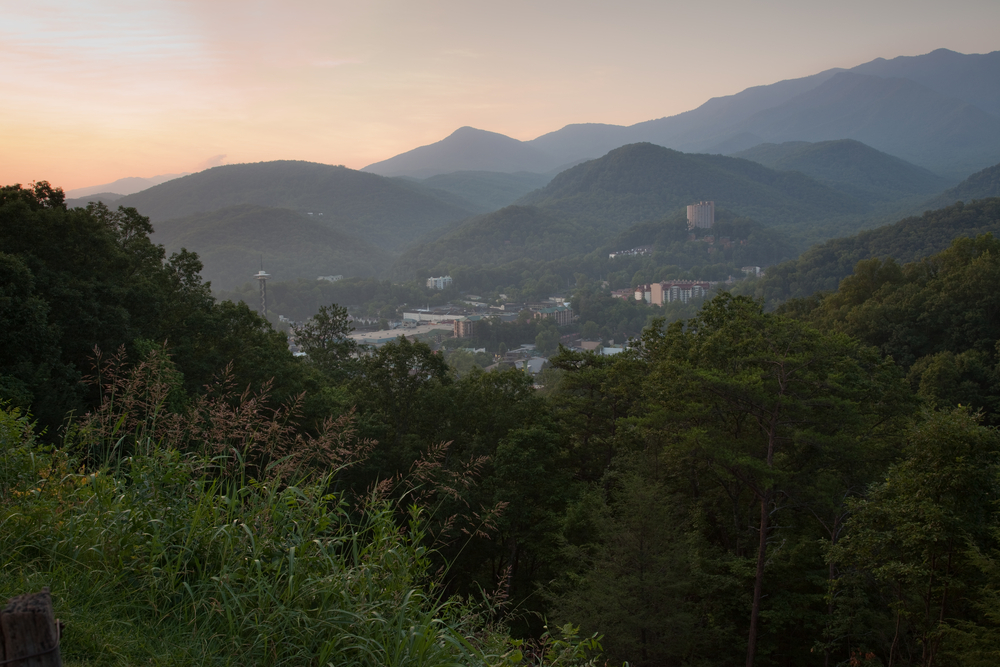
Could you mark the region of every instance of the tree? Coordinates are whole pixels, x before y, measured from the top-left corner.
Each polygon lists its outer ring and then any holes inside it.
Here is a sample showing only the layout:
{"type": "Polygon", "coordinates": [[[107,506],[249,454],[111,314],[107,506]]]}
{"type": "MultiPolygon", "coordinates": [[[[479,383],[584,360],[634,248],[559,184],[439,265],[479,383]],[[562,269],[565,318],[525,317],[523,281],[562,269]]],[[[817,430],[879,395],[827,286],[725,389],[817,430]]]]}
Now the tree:
{"type": "Polygon", "coordinates": [[[899,395],[900,377],[890,362],[882,362],[843,335],[821,333],[800,322],[764,312],[760,304],[749,299],[723,294],[709,302],[695,319],[646,333],[642,347],[653,362],[649,391],[659,406],[650,417],[649,424],[659,423],[662,434],[714,468],[723,484],[730,479],[754,498],[758,508],[754,586],[749,625],[746,664],[751,667],[755,661],[769,538],[777,535],[779,513],[797,501],[806,486],[798,475],[813,468],[824,452],[865,437],[895,409],[893,401],[899,395]]]}
{"type": "MultiPolygon", "coordinates": [[[[981,577],[974,555],[995,546],[1000,490],[1000,433],[979,425],[975,416],[960,408],[951,411],[927,413],[909,432],[904,458],[890,469],[883,482],[875,486],[867,497],[852,502],[853,515],[846,524],[846,534],[831,554],[846,569],[838,587],[863,586],[870,580],[876,595],[888,607],[889,619],[853,629],[856,643],[879,654],[885,664],[957,664],[956,647],[947,643],[951,629],[979,621],[975,589],[981,577]]],[[[859,609],[843,608],[844,614],[858,615],[859,609]]]]}
{"type": "Polygon", "coordinates": [[[346,308],[335,304],[328,306],[321,306],[317,314],[295,331],[295,338],[301,348],[308,356],[312,362],[326,374],[332,376],[343,375],[352,357],[358,350],[358,344],[348,336],[353,330],[346,308]]]}

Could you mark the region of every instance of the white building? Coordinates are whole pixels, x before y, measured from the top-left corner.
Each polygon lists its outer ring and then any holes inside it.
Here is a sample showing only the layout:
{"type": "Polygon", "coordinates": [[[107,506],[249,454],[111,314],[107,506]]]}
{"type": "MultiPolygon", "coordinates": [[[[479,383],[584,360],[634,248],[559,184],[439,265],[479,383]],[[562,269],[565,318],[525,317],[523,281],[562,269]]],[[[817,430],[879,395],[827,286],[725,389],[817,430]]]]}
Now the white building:
{"type": "Polygon", "coordinates": [[[450,275],[440,277],[434,277],[428,278],[426,283],[427,287],[435,289],[442,290],[452,285],[452,279],[450,275]]]}
{"type": "Polygon", "coordinates": [[[687,206],[687,220],[689,229],[701,228],[708,229],[714,225],[714,201],[703,201],[687,206]]]}

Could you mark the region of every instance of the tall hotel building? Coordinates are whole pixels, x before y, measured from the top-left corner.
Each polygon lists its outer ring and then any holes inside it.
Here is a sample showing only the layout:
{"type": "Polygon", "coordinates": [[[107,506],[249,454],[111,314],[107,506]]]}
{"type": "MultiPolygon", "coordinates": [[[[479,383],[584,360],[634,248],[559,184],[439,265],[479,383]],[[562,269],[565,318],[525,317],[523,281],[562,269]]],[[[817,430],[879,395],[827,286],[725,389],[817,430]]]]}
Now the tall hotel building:
{"type": "Polygon", "coordinates": [[[687,220],[689,229],[702,228],[708,229],[714,225],[714,201],[704,201],[687,206],[687,220]]]}

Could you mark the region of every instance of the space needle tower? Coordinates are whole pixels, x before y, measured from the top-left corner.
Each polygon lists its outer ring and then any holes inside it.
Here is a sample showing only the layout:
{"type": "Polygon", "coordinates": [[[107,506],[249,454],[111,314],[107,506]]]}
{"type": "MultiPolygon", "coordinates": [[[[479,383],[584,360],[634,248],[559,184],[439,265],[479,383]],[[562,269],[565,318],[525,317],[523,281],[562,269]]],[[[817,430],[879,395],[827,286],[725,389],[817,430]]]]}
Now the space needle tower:
{"type": "Polygon", "coordinates": [[[261,266],[261,270],[253,277],[260,282],[260,312],[263,318],[267,319],[266,288],[266,282],[270,275],[265,272],[261,266]]]}

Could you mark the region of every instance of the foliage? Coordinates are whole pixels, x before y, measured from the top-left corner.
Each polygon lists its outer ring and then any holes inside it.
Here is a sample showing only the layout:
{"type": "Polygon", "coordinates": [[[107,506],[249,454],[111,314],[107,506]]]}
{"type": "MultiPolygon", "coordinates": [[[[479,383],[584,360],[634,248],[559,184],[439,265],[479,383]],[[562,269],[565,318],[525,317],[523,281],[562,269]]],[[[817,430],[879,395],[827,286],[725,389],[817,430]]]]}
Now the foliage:
{"type": "MultiPolygon", "coordinates": [[[[777,144],[765,143],[737,153],[732,156],[752,160],[770,168],[785,171],[798,171],[811,177],[824,184],[847,193],[863,201],[886,201],[918,196],[926,197],[941,191],[948,184],[945,179],[923,168],[891,155],[884,153],[853,139],[842,139],[812,143],[800,141],[777,144]]],[[[954,198],[944,204],[953,203],[954,198]]]]}
{"type": "Polygon", "coordinates": [[[831,558],[845,569],[836,584],[840,590],[851,586],[867,588],[881,603],[882,617],[859,624],[855,597],[840,597],[841,612],[856,622],[847,625],[859,649],[874,651],[885,664],[965,664],[962,647],[950,629],[962,623],[983,623],[980,610],[970,603],[983,577],[969,551],[980,552],[995,548],[993,529],[997,524],[997,503],[1000,498],[1000,437],[994,429],[984,428],[963,409],[945,413],[930,413],[911,430],[902,461],[890,468],[884,481],[873,488],[865,498],[852,501],[853,516],[848,520],[846,537],[833,550],[831,558]]]}
{"type": "Polygon", "coordinates": [[[855,236],[830,240],[812,247],[797,259],[769,268],[766,274],[754,287],[754,294],[775,305],[789,299],[806,297],[818,291],[833,291],[844,277],[848,276],[859,261],[876,258],[882,259],[891,258],[898,262],[910,262],[944,251],[955,238],[969,237],[1000,231],[1000,199],[994,198],[967,204],[955,204],[942,209],[925,212],[922,216],[907,218],[893,224],[862,232],[855,236]]]}
{"type": "Polygon", "coordinates": [[[122,198],[116,204],[141,210],[156,223],[235,206],[250,205],[286,209],[303,214],[311,212],[327,226],[387,250],[397,250],[422,236],[450,223],[467,217],[473,213],[473,208],[449,194],[423,187],[418,184],[341,167],[298,161],[273,161],[251,164],[225,165],[173,180],[122,198]]]}
{"type": "Polygon", "coordinates": [[[199,273],[203,267],[196,255],[183,250],[167,258],[162,247],[150,242],[151,222],[134,209],[119,207],[115,212],[100,203],[67,211],[61,204],[61,192],[39,183],[33,191],[14,186],[5,188],[0,208],[0,269],[3,278],[0,308],[5,316],[22,319],[25,327],[6,330],[0,355],[0,389],[5,397],[27,407],[53,435],[69,411],[84,412],[98,397],[86,393],[79,381],[88,371],[94,348],[112,352],[124,345],[134,355],[151,341],[167,342],[188,394],[196,394],[231,360],[235,381],[243,386],[271,381],[281,400],[301,390],[302,377],[283,337],[245,307],[229,303],[215,304],[199,273]]]}
{"type": "Polygon", "coordinates": [[[389,254],[372,244],[327,223],[322,218],[286,209],[244,204],[158,222],[152,240],[163,245],[168,252],[186,249],[199,254],[205,266],[203,277],[217,289],[234,289],[248,281],[261,265],[277,280],[291,281],[300,278],[312,280],[324,275],[373,276],[392,263],[389,254]]]}
{"type": "Polygon", "coordinates": [[[295,329],[296,342],[309,357],[310,361],[318,366],[326,375],[346,374],[346,366],[352,362],[352,356],[358,353],[358,344],[347,336],[354,330],[349,321],[346,308],[333,304],[329,306],[321,306],[318,312],[309,320],[295,329]]]}
{"type": "Polygon", "coordinates": [[[686,154],[643,142],[626,146],[614,150],[598,160],[591,160],[560,173],[548,186],[523,198],[520,203],[545,207],[554,212],[593,224],[600,222],[617,231],[635,222],[660,217],[699,200],[713,199],[716,205],[755,219],[787,223],[793,219],[819,220],[837,215],[863,213],[866,207],[849,197],[817,183],[801,173],[775,171],[753,162],[719,155],[686,154]]]}
{"type": "Polygon", "coordinates": [[[939,407],[970,405],[985,411],[987,420],[993,424],[1000,402],[1000,379],[996,374],[997,363],[996,332],[1000,324],[1000,304],[995,286],[1000,278],[1000,243],[988,234],[974,239],[958,238],[946,250],[926,259],[901,266],[894,261],[875,259],[859,262],[853,274],[843,280],[838,292],[798,306],[802,316],[822,328],[842,331],[878,348],[908,370],[912,388],[939,407]]]}
{"type": "Polygon", "coordinates": [[[947,190],[939,196],[926,204],[928,208],[940,208],[948,206],[957,201],[968,203],[981,199],[1000,197],[1000,163],[973,174],[953,188],[947,190]]]}

